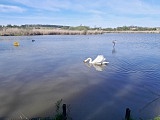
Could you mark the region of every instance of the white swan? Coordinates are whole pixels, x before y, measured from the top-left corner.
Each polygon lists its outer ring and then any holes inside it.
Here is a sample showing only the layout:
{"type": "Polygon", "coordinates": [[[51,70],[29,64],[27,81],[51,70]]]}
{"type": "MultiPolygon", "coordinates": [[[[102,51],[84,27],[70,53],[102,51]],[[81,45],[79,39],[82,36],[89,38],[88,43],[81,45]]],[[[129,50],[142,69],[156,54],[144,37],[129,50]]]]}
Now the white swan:
{"type": "Polygon", "coordinates": [[[117,42],[118,41],[114,40],[112,42],[113,44],[113,48],[117,42]]]}
{"type": "Polygon", "coordinates": [[[88,59],[84,60],[85,63],[89,61],[90,64],[101,65],[108,64],[110,62],[106,62],[104,56],[103,55],[99,55],[93,60],[93,62],[91,58],[86,58],[88,59]]]}

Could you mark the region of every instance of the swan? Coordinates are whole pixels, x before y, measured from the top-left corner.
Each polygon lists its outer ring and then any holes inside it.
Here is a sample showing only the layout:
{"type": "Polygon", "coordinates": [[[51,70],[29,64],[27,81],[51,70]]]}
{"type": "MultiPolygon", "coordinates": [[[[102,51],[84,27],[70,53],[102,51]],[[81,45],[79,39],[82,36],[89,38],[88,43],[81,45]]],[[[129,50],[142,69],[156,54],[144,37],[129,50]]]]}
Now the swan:
{"type": "Polygon", "coordinates": [[[113,44],[113,48],[117,42],[118,41],[114,40],[112,42],[113,44]]]}
{"type": "Polygon", "coordinates": [[[89,62],[90,64],[101,65],[108,64],[109,62],[104,61],[106,60],[103,55],[98,55],[92,62],[92,58],[86,58],[88,59],[84,60],[84,63],[89,62]]]}

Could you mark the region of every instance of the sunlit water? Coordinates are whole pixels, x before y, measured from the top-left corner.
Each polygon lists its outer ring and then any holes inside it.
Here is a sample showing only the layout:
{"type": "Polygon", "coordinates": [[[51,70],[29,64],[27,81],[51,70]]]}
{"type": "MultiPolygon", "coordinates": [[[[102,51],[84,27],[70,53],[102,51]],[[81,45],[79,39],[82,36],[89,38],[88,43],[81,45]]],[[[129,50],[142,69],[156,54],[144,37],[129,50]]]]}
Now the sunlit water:
{"type": "Polygon", "coordinates": [[[3,119],[27,119],[37,117],[42,117],[53,116],[55,113],[55,102],[63,98],[63,103],[69,104],[70,113],[68,114],[75,120],[122,120],[125,116],[125,110],[128,106],[131,110],[132,118],[137,118],[149,119],[154,117],[160,115],[160,38],[160,34],[106,34],[101,35],[55,36],[42,36],[0,37],[0,118],[3,119]],[[104,55],[109,63],[108,65],[101,68],[97,68],[93,66],[88,67],[87,65],[83,63],[83,60],[89,57],[94,58],[99,54],[104,55]],[[17,47],[13,46],[13,41],[18,41],[21,45],[17,47]],[[116,46],[113,48],[112,40],[117,40],[116,46]],[[33,38],[36,42],[31,42],[33,38]]]}

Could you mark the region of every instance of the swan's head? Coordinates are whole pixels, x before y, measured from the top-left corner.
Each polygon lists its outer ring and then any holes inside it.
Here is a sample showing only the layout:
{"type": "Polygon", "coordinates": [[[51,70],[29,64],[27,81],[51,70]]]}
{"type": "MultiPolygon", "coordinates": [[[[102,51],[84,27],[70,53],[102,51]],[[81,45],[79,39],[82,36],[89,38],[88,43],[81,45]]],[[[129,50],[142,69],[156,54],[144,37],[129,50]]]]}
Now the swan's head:
{"type": "Polygon", "coordinates": [[[82,62],[86,63],[88,60],[87,59],[82,62]]]}
{"type": "Polygon", "coordinates": [[[85,63],[89,61],[90,62],[93,60],[91,58],[87,58],[87,59],[83,61],[85,63]]]}

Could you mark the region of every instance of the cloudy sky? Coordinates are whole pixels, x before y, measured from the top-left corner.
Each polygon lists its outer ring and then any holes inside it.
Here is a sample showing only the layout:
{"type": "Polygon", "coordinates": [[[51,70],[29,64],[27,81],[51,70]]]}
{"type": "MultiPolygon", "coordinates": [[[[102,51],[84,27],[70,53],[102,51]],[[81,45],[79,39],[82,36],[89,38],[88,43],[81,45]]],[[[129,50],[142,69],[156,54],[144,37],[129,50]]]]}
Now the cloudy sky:
{"type": "Polygon", "coordinates": [[[66,25],[75,26],[84,25],[92,27],[110,27],[127,26],[131,25],[149,27],[159,27],[160,25],[160,1],[158,0],[0,0],[0,25],[5,25],[10,24],[14,25],[31,24],[47,24],[62,25],[66,25]]]}

